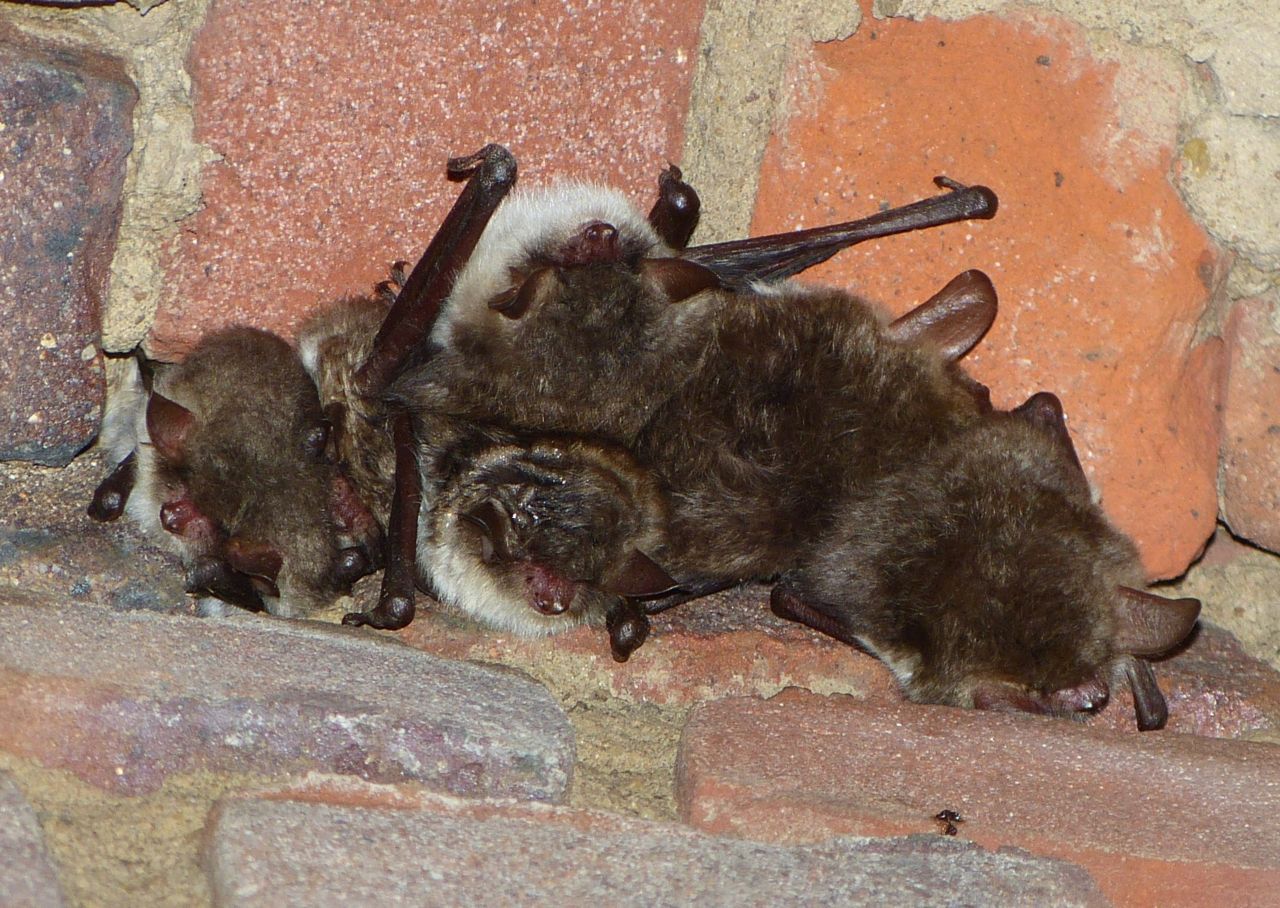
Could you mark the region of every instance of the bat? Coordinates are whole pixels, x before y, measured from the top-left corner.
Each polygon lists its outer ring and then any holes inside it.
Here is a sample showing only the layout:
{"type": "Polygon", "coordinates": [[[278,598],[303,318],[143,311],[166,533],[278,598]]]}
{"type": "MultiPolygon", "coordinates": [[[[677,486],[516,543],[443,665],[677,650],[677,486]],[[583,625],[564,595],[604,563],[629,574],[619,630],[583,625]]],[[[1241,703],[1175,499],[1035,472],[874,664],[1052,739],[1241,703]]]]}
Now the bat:
{"type": "Polygon", "coordinates": [[[373,569],[381,552],[376,526],[349,484],[325,457],[329,432],[314,385],[292,348],[277,336],[253,328],[230,328],[205,337],[181,364],[156,367],[148,389],[142,371],[136,370],[106,416],[103,440],[109,459],[118,464],[97,490],[88,513],[97,520],[112,520],[126,512],[157,541],[179,554],[184,564],[188,591],[198,596],[203,613],[220,613],[222,602],[288,617],[306,616],[328,605],[356,579],[373,569]]]}
{"type": "Polygon", "coordinates": [[[989,414],[939,446],[921,451],[846,500],[832,530],[805,565],[785,575],[772,592],[773,611],[874,653],[889,665],[910,699],[922,702],[1061,715],[1093,712],[1103,707],[1115,682],[1132,686],[1140,730],[1164,727],[1168,709],[1146,658],[1172,649],[1191,632],[1201,604],[1195,599],[1168,600],[1141,591],[1142,573],[1135,546],[1109,523],[1096,506],[1067,431],[1062,407],[1056,396],[1042,391],[1011,412],[989,414]]]}
{"type": "Polygon", "coordinates": [[[677,584],[645,553],[660,544],[667,514],[665,496],[652,472],[641,468],[624,449],[589,440],[543,436],[526,440],[480,432],[449,446],[431,472],[447,477],[427,510],[418,555],[438,599],[458,605],[488,625],[529,636],[551,633],[582,623],[617,625],[631,615],[627,631],[612,633],[615,656],[623,661],[647,633],[647,620],[636,617],[626,603],[671,592],[677,584]]]}
{"type": "MultiPolygon", "coordinates": [[[[988,444],[1014,458],[1042,458],[1031,441],[1004,436],[1010,418],[992,415],[985,390],[953,369],[955,360],[980,339],[994,314],[994,296],[978,275],[969,274],[900,321],[886,325],[865,303],[839,291],[800,288],[784,279],[835,251],[823,243],[849,244],[848,224],[793,239],[766,238],[669,254],[665,242],[634,213],[608,213],[599,199],[581,193],[530,200],[494,218],[492,236],[468,223],[476,243],[448,266],[460,275],[429,298],[430,352],[391,388],[420,421],[443,413],[508,420],[527,429],[595,432],[625,444],[670,488],[670,516],[657,561],[685,588],[700,591],[744,579],[803,576],[815,551],[853,559],[862,549],[847,533],[850,509],[862,515],[906,492],[891,482],[911,473],[902,466],[932,451],[980,454],[988,444]]],[[[1098,571],[1107,577],[1101,606],[1064,594],[1035,605],[1041,626],[1071,628],[1056,661],[1074,668],[1054,673],[1031,667],[1027,645],[1005,646],[1021,667],[1002,675],[983,650],[958,650],[954,660],[939,659],[937,684],[909,683],[907,693],[923,700],[1061,712],[1092,710],[1103,696],[1099,673],[1110,667],[1125,671],[1136,691],[1140,728],[1162,724],[1157,689],[1143,657],[1181,641],[1195,620],[1198,602],[1169,602],[1137,592],[1136,560],[1127,540],[1099,529],[1088,557],[1073,554],[1081,538],[1051,531],[1082,502],[1063,497],[1026,530],[1049,538],[1042,570],[1070,589],[1098,571]],[[1167,618],[1153,637],[1134,640],[1133,601],[1167,618]]],[[[943,637],[986,633],[976,610],[948,612],[942,585],[918,591],[936,606],[924,622],[943,637]]],[[[803,587],[780,585],[780,610],[802,618],[815,612],[803,587]]],[[[829,590],[824,607],[852,609],[850,591],[829,590]]],[[[961,495],[957,507],[980,508],[983,493],[977,487],[961,495]]],[[[1014,526],[1015,511],[996,511],[992,533],[1014,526]]],[[[981,188],[968,196],[993,210],[994,197],[981,188]]],[[[946,182],[953,196],[970,191],[946,182]]],[[[914,477],[929,489],[927,471],[914,477]]]]}
{"type": "MultiPolygon", "coordinates": [[[[448,422],[515,424],[524,429],[590,434],[624,444],[634,441],[653,409],[674,394],[714,333],[716,307],[674,305],[689,300],[730,300],[748,288],[755,274],[776,282],[863,240],[994,212],[995,196],[983,187],[965,188],[944,179],[949,194],[845,224],[742,243],[683,248],[697,215],[696,195],[673,169],[663,175],[659,201],[646,219],[614,191],[578,185],[517,195],[499,208],[515,181],[515,160],[500,146],[488,146],[476,154],[449,162],[452,175],[471,174],[465,189],[399,294],[356,380],[357,392],[369,400],[380,387],[415,422],[397,433],[406,445],[427,438],[418,461],[431,462],[431,448],[451,433],[448,422]]],[[[348,616],[349,622],[396,628],[412,618],[410,571],[387,571],[380,605],[369,613],[348,616]]],[[[412,474],[415,459],[405,455],[393,487],[406,498],[421,494],[423,478],[412,474]]],[[[416,530],[412,520],[391,518],[393,537],[403,540],[416,530]]],[[[354,437],[369,420],[350,420],[341,437],[354,437]]],[[[397,548],[407,557],[413,546],[392,544],[389,565],[397,548]]]]}

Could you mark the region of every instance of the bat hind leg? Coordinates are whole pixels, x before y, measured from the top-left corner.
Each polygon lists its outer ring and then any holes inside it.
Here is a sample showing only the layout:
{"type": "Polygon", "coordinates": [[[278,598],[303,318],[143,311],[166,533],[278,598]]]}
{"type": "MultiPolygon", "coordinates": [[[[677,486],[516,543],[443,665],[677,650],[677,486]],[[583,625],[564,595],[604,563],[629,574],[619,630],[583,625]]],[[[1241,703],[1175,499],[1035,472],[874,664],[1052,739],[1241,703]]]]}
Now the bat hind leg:
{"type": "Polygon", "coordinates": [[[417,530],[421,501],[421,484],[413,438],[411,417],[402,411],[393,418],[393,436],[396,455],[394,489],[386,542],[386,564],[378,604],[367,612],[347,613],[342,620],[343,625],[395,630],[407,626],[415,616],[415,585],[417,530]]]}
{"type": "Polygon", "coordinates": [[[843,642],[861,649],[862,645],[848,630],[844,625],[806,602],[795,590],[784,583],[780,583],[772,590],[770,600],[771,611],[780,618],[800,623],[843,642]]]}
{"type": "Polygon", "coordinates": [[[700,200],[694,188],[683,181],[681,169],[670,164],[659,176],[659,197],[648,215],[648,221],[664,242],[674,249],[679,250],[685,249],[700,218],[700,200]]]}
{"type": "Polygon", "coordinates": [[[650,631],[650,622],[643,606],[635,599],[621,599],[606,615],[606,625],[609,633],[611,653],[615,661],[622,663],[626,662],[632,653],[644,643],[650,631]]]}
{"type": "Polygon", "coordinates": [[[87,512],[92,519],[102,522],[115,520],[123,513],[136,481],[137,465],[135,453],[131,452],[124,460],[119,463],[97,488],[87,512]]]}

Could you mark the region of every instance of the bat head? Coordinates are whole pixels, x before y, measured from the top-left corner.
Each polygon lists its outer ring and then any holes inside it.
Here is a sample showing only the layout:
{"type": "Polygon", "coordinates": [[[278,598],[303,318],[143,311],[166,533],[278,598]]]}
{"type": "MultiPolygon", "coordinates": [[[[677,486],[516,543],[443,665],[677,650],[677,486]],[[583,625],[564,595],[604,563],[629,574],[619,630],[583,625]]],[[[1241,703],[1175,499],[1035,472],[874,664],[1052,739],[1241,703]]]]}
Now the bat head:
{"type": "Polygon", "coordinates": [[[832,602],[838,589],[843,597],[867,604],[846,617],[845,628],[891,666],[911,699],[980,708],[1075,716],[1101,709],[1117,680],[1131,684],[1141,729],[1162,727],[1167,712],[1146,658],[1174,648],[1190,633],[1199,613],[1198,600],[1168,600],[1140,591],[1141,571],[1135,546],[1111,525],[1093,502],[1056,396],[1041,392],[1012,412],[991,414],[877,486],[846,519],[844,545],[827,556],[817,599],[832,602]]]}
{"type": "Polygon", "coordinates": [[[142,416],[138,487],[128,507],[143,524],[152,526],[184,559],[190,592],[249,608],[287,616],[307,614],[329,605],[360,571],[372,570],[374,557],[343,541],[368,529],[355,526],[342,478],[328,456],[331,429],[322,412],[316,389],[293,350],[280,338],[256,329],[232,328],[207,336],[182,363],[159,371],[142,416]]]}
{"type": "Polygon", "coordinates": [[[424,572],[431,576],[440,596],[489,625],[526,634],[548,634],[582,623],[600,623],[619,598],[660,595],[677,584],[644,553],[657,546],[666,515],[664,500],[653,479],[618,448],[567,439],[493,445],[470,453],[463,468],[443,488],[431,513],[427,545],[421,546],[424,572]]]}

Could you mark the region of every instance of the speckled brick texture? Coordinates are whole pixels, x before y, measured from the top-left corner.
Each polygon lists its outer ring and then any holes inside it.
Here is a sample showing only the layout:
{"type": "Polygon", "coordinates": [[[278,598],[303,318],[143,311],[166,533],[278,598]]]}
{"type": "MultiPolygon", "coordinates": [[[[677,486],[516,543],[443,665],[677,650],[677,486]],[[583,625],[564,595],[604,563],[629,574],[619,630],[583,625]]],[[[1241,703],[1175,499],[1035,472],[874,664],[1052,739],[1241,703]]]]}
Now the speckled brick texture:
{"type": "Polygon", "coordinates": [[[131,147],[131,115],[137,95],[121,64],[92,52],[39,45],[0,23],[0,313],[0,460],[19,459],[63,466],[97,434],[105,388],[98,333],[121,210],[126,157],[131,147]]]}
{"type": "Polygon", "coordinates": [[[35,813],[13,781],[4,774],[0,774],[0,901],[15,908],[58,908],[65,904],[35,813]]]}
{"type": "Polygon", "coordinates": [[[1280,880],[1280,746],[1256,742],[1220,741],[1163,732],[1129,736],[1052,719],[903,704],[891,707],[791,691],[769,700],[723,700],[700,707],[686,724],[676,773],[681,815],[701,830],[768,841],[810,842],[844,834],[887,835],[942,831],[933,816],[945,808],[961,813],[960,836],[990,848],[1011,845],[1077,862],[1092,872],[1107,895],[1121,905],[1268,905],[1280,880]]]}
{"type": "Polygon", "coordinates": [[[1106,905],[1090,875],[1070,864],[1011,852],[989,853],[970,845],[936,837],[891,840],[843,839],[812,846],[784,847],[708,836],[682,828],[586,811],[421,798],[412,808],[384,809],[312,802],[244,800],[228,802],[214,815],[208,852],[215,904],[221,907],[293,904],[320,906],[474,904],[668,906],[696,904],[712,906],[821,905],[918,905],[946,892],[945,905],[1106,905]],[[382,843],[378,848],[351,847],[362,842],[382,843]]]}
{"type": "Polygon", "coordinates": [[[417,780],[458,794],[501,795],[555,801],[566,795],[574,757],[574,736],[567,718],[545,689],[517,673],[431,657],[386,640],[375,640],[325,625],[257,619],[206,620],[14,601],[5,603],[5,632],[0,639],[0,749],[64,770],[108,791],[134,795],[155,791],[170,774],[197,769],[272,774],[317,770],[352,774],[377,781],[417,780]]]}
{"type": "Polygon", "coordinates": [[[162,307],[148,347],[161,357],[174,357],[211,327],[241,320],[286,333],[319,302],[373,287],[393,259],[417,259],[458,190],[445,177],[445,160],[494,140],[508,145],[519,159],[524,183],[571,176],[615,184],[647,200],[655,197],[658,172],[679,157],[702,5],[633,0],[605,5],[527,0],[494,6],[407,1],[293,4],[253,1],[214,4],[191,52],[198,139],[223,158],[206,169],[203,180],[204,209],[184,226],[169,265],[170,302],[162,307]]]}
{"type": "Polygon", "coordinates": [[[1182,72],[1151,52],[1105,61],[1092,55],[1080,26],[1046,14],[1011,13],[952,22],[891,20],[868,23],[847,41],[814,46],[814,63],[793,74],[794,115],[778,133],[766,156],[753,230],[764,232],[860,216],[930,194],[934,174],[993,187],[1000,197],[1000,211],[992,222],[955,225],[846,252],[812,276],[853,288],[903,313],[967,267],[986,270],[998,288],[1001,312],[990,334],[969,359],[976,376],[991,384],[997,405],[1015,405],[1041,388],[1062,397],[1082,460],[1109,514],[1138,542],[1150,577],[1169,577],[1184,570],[1212,532],[1216,513],[1217,401],[1223,358],[1220,342],[1200,339],[1197,328],[1225,270],[1219,251],[1189,214],[1168,178],[1178,139],[1175,98],[1190,91],[1182,72]]]}
{"type": "Polygon", "coordinates": [[[1280,293],[1239,302],[1233,309],[1226,332],[1230,361],[1223,419],[1222,488],[1224,518],[1234,532],[1272,551],[1280,551],[1280,293]]]}
{"type": "MultiPolygon", "coordinates": [[[[650,639],[622,666],[611,659],[604,629],[583,627],[551,639],[522,639],[483,628],[431,605],[399,637],[410,645],[444,657],[515,664],[535,673],[558,672],[626,700],[669,705],[695,704],[709,700],[748,695],[769,696],[790,685],[818,692],[846,694],[871,703],[897,704],[903,695],[884,664],[870,655],[797,624],[774,617],[769,610],[767,587],[751,586],[699,600],[654,617],[650,639]]],[[[1211,625],[1202,624],[1184,649],[1154,665],[1157,678],[1169,704],[1169,731],[1220,738],[1280,735],[1280,672],[1245,652],[1233,636],[1211,625]]],[[[1127,734],[1137,734],[1132,697],[1128,690],[1115,690],[1110,704],[1089,724],[1127,734]]]]}

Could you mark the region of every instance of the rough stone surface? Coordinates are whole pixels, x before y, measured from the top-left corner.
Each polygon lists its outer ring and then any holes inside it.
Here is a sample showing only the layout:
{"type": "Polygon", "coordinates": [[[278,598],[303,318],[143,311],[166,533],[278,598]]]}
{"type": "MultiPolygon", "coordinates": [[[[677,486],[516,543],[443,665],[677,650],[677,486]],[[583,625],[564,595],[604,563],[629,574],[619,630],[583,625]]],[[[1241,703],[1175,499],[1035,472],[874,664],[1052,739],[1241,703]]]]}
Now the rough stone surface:
{"type": "Polygon", "coordinates": [[[741,2],[709,4],[703,21],[689,108],[682,165],[686,177],[698,190],[703,206],[695,243],[737,239],[747,234],[759,180],[761,162],[770,137],[791,101],[787,73],[793,66],[807,64],[811,43],[848,38],[861,21],[861,10],[856,3],[833,4],[822,0],[795,0],[784,5],[768,0],[745,0],[741,2]]]}
{"type": "MultiPolygon", "coordinates": [[[[439,656],[514,664],[549,683],[570,678],[583,687],[594,687],[626,700],[669,705],[685,705],[741,695],[771,696],[789,685],[824,694],[840,693],[873,703],[896,704],[903,699],[889,671],[875,658],[809,629],[774,617],[768,610],[767,589],[754,587],[693,602],[656,617],[649,640],[622,666],[609,656],[607,637],[602,629],[583,628],[549,639],[526,640],[492,632],[438,610],[424,614],[399,635],[405,642],[439,656]]],[[[1211,738],[1280,737],[1280,672],[1245,652],[1231,635],[1206,623],[1182,651],[1155,664],[1155,672],[1170,706],[1169,730],[1211,738]]],[[[1110,705],[1089,724],[1137,735],[1130,692],[1117,690],[1110,705]]]]}
{"type": "Polygon", "coordinates": [[[496,140],[508,144],[519,159],[526,184],[569,175],[618,184],[649,205],[660,169],[679,156],[702,4],[666,4],[643,0],[605,6],[525,1],[492,8],[402,1],[302,5],[256,2],[213,5],[190,58],[197,105],[197,138],[223,157],[203,174],[204,208],[184,228],[170,263],[171,302],[162,308],[148,348],[172,358],[212,326],[240,320],[287,332],[320,301],[372,288],[393,259],[417,259],[458,190],[445,179],[444,159],[496,140]]]}
{"type": "MultiPolygon", "coordinates": [[[[1202,601],[1201,623],[1211,622],[1229,630],[1250,654],[1280,671],[1280,556],[1243,544],[1232,537],[1224,528],[1220,528],[1207,550],[1205,556],[1182,580],[1164,591],[1171,596],[1194,596],[1202,601]]],[[[1229,666],[1222,666],[1227,672],[1233,671],[1229,666]]]]}
{"type": "Polygon", "coordinates": [[[260,800],[232,801],[215,814],[210,836],[209,863],[217,905],[487,904],[632,905],[915,905],[946,893],[950,905],[1105,905],[1093,881],[1078,867],[1012,852],[988,853],[971,845],[934,837],[889,840],[843,839],[812,846],[784,847],[708,836],[677,827],[577,810],[439,800],[421,801],[418,809],[375,809],[331,804],[260,800]]]}
{"type": "Polygon", "coordinates": [[[148,543],[127,519],[108,524],[97,524],[85,514],[95,486],[109,470],[95,455],[84,455],[65,468],[51,468],[13,462],[0,467],[0,511],[4,516],[0,531],[0,589],[11,588],[64,601],[103,606],[121,610],[140,609],[164,611],[187,609],[189,597],[184,593],[183,572],[177,558],[148,543]]]}
{"type": "Polygon", "coordinates": [[[1280,270],[1280,178],[1280,124],[1275,118],[1259,119],[1232,116],[1222,111],[1213,111],[1196,123],[1183,147],[1183,165],[1180,172],[1180,184],[1195,212],[1214,236],[1238,250],[1258,266],[1270,270],[1280,270]]]}
{"type": "Polygon", "coordinates": [[[1214,411],[1222,357],[1219,342],[1199,342],[1199,323],[1221,279],[1220,254],[1185,208],[1167,178],[1177,145],[1177,105],[1149,102],[1188,91],[1183,71],[1159,52],[1132,50],[1125,65],[1093,58],[1080,28],[1060,18],[1009,15],[1009,19],[983,16],[961,22],[888,20],[863,27],[852,39],[815,48],[818,88],[776,138],[766,158],[753,231],[764,232],[846,219],[929,194],[935,173],[994,187],[1002,203],[992,222],[956,225],[853,249],[811,273],[812,278],[856,289],[902,313],[934,292],[956,273],[975,266],[990,274],[1001,296],[1001,315],[968,362],[1001,406],[1014,405],[1041,388],[1060,394],[1082,459],[1110,515],[1139,543],[1151,578],[1181,574],[1211,533],[1216,513],[1217,420],[1214,411]]]}
{"type": "MultiPolygon", "coordinates": [[[[1271,551],[1280,552],[1280,292],[1269,297],[1238,302],[1231,313],[1226,336],[1230,359],[1223,413],[1223,444],[1221,470],[1223,516],[1232,531],[1271,551]]],[[[1280,202],[1274,212],[1280,212],[1280,202]]]]}
{"type": "Polygon", "coordinates": [[[811,842],[842,834],[885,835],[942,831],[933,815],[945,808],[961,813],[960,835],[989,848],[1010,845],[1080,863],[1094,874],[1105,893],[1119,904],[1266,904],[1280,879],[1280,747],[1262,743],[1212,740],[1163,732],[1129,736],[1049,719],[903,704],[889,707],[789,691],[769,701],[723,700],[698,708],[685,728],[677,771],[677,792],[683,816],[699,829],[769,841],[811,842]]]}
{"type": "Polygon", "coordinates": [[[430,657],[401,646],[318,625],[250,617],[210,620],[31,603],[12,596],[0,601],[6,631],[0,641],[0,748],[71,773],[106,790],[133,795],[154,791],[172,773],[201,769],[267,774],[321,769],[381,781],[415,779],[455,793],[559,800],[567,791],[573,760],[573,735],[566,716],[541,686],[511,672],[430,657]]]}
{"type": "Polygon", "coordinates": [[[769,611],[767,587],[755,586],[711,596],[653,617],[650,639],[622,665],[610,656],[607,633],[601,628],[580,628],[549,639],[525,639],[485,629],[428,603],[430,611],[400,633],[401,639],[415,647],[446,657],[515,664],[538,676],[553,673],[626,700],[669,705],[685,705],[726,696],[771,695],[788,686],[800,686],[826,693],[835,692],[890,701],[899,696],[889,672],[874,658],[799,625],[778,619],[769,611]]]}
{"type": "Polygon", "coordinates": [[[0,896],[6,905],[15,908],[53,908],[64,904],[56,873],[50,860],[36,816],[18,788],[7,776],[0,774],[0,896]]]}
{"type": "Polygon", "coordinates": [[[37,45],[0,23],[0,312],[6,313],[0,328],[0,459],[22,459],[64,465],[96,435],[105,391],[98,330],[121,209],[126,156],[131,148],[130,117],[137,95],[119,63],[93,53],[37,45]]]}

